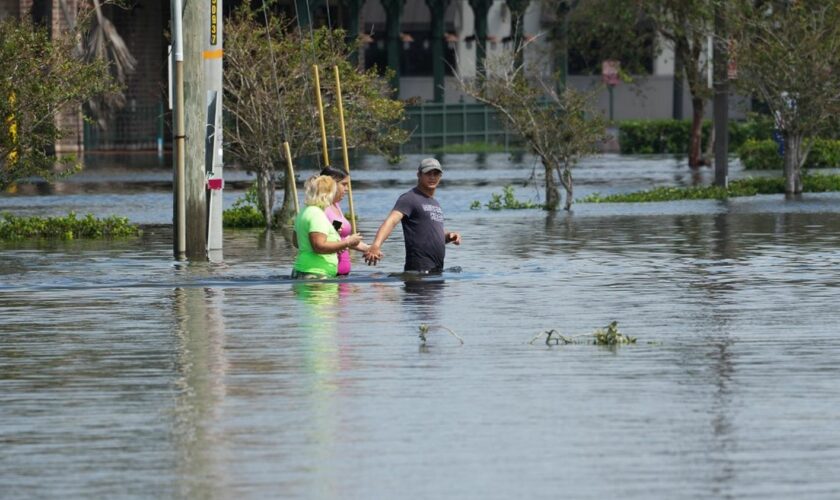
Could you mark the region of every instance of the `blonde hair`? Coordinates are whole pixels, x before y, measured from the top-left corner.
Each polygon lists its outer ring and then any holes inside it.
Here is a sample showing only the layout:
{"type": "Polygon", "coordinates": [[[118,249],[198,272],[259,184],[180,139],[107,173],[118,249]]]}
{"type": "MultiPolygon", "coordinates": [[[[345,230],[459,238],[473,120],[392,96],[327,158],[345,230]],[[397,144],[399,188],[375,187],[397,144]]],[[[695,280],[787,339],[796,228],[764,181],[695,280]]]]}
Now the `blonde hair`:
{"type": "Polygon", "coordinates": [[[305,190],[305,205],[310,206],[317,206],[322,209],[332,204],[337,191],[337,185],[334,179],[327,175],[312,176],[306,181],[304,186],[305,190]]]}

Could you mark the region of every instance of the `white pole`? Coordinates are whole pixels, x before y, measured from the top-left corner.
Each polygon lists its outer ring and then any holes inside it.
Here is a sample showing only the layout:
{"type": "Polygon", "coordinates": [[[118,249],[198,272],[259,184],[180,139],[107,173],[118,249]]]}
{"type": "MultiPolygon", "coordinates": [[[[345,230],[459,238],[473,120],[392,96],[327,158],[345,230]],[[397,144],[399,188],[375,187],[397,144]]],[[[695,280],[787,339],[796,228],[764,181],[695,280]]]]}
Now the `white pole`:
{"type": "Polygon", "coordinates": [[[208,179],[209,197],[207,245],[208,257],[211,261],[222,261],[223,229],[222,225],[223,203],[223,135],[222,116],[223,76],[223,37],[222,0],[208,0],[209,31],[206,37],[203,55],[207,98],[207,132],[205,144],[206,174],[208,179]]]}

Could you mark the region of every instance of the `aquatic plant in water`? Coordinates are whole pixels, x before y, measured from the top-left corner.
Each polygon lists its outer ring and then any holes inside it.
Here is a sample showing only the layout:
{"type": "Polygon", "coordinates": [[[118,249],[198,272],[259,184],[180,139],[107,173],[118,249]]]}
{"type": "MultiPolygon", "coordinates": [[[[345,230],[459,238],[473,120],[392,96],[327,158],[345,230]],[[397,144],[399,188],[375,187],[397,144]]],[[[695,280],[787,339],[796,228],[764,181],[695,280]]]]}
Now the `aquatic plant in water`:
{"type": "Polygon", "coordinates": [[[423,344],[425,344],[427,340],[427,336],[429,332],[433,329],[442,329],[448,332],[453,336],[463,345],[464,343],[463,339],[454,332],[454,331],[447,327],[442,325],[434,325],[422,324],[418,326],[419,332],[418,336],[423,344]]]}
{"type": "Polygon", "coordinates": [[[138,236],[141,232],[138,226],[129,222],[126,217],[113,216],[102,218],[96,218],[92,214],[88,214],[83,217],[77,217],[76,213],[71,212],[66,216],[47,217],[29,216],[16,216],[5,212],[0,219],[0,240],[45,239],[52,239],[71,240],[81,238],[91,239],[106,238],[120,238],[138,236]]]}
{"type": "Polygon", "coordinates": [[[533,344],[538,339],[544,335],[546,336],[545,345],[574,344],[588,344],[612,346],[626,344],[635,344],[637,339],[633,337],[622,334],[619,330],[617,321],[613,321],[605,327],[596,329],[594,332],[572,336],[564,336],[554,329],[545,331],[532,338],[529,344],[533,344]]]}

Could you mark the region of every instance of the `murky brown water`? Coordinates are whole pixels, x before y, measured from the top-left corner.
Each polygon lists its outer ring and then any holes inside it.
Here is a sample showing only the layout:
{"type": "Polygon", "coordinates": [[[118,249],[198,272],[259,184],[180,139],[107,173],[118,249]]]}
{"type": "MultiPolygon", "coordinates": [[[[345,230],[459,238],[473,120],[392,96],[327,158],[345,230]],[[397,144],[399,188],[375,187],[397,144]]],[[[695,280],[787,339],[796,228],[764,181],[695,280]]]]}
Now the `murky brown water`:
{"type": "MultiPolygon", "coordinates": [[[[139,241],[0,245],[0,480],[3,497],[55,497],[527,498],[835,498],[840,490],[840,384],[840,195],[810,195],[793,203],[774,196],[716,202],[576,206],[575,213],[550,216],[538,211],[469,211],[469,202],[499,190],[508,174],[490,162],[451,172],[440,197],[451,227],[463,231],[464,246],[450,249],[443,278],[405,282],[388,274],[402,269],[400,233],[386,243],[387,260],[376,270],[357,264],[353,279],[307,285],[286,280],[295,253],[282,235],[264,236],[258,231],[227,231],[224,264],[173,263],[169,228],[150,226],[139,241]],[[614,320],[639,344],[612,349],[585,345],[551,346],[527,341],[549,327],[570,334],[585,333],[614,320]],[[425,347],[416,336],[421,323],[448,326],[464,339],[464,346],[442,329],[433,330],[425,347]],[[492,178],[485,186],[471,181],[482,175],[492,178]]],[[[357,204],[364,232],[370,236],[405,183],[403,171],[362,172],[357,204]]],[[[656,163],[644,167],[583,166],[581,191],[595,191],[604,169],[611,169],[624,187],[676,179],[680,166],[656,163]]],[[[155,192],[163,207],[130,193],[114,194],[113,214],[134,203],[148,214],[171,213],[167,193],[155,192]]],[[[13,203],[65,208],[103,195],[87,194],[76,200],[66,196],[16,197],[13,203]]]]}

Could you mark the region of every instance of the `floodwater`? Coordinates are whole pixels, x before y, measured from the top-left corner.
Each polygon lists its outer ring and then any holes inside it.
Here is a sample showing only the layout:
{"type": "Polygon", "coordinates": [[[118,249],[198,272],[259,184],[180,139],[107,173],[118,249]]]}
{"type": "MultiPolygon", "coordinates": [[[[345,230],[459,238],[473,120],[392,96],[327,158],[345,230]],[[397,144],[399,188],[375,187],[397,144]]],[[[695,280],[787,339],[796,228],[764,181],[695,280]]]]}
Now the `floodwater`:
{"type": "MultiPolygon", "coordinates": [[[[386,260],[373,269],[356,259],[353,278],[321,283],[294,283],[287,279],[295,252],[281,233],[226,231],[223,263],[175,263],[171,257],[171,229],[165,225],[172,213],[165,168],[102,169],[105,187],[88,172],[52,190],[43,187],[0,198],[0,209],[24,213],[124,214],[147,226],[141,239],[110,242],[5,243],[0,246],[0,488],[1,497],[382,498],[837,498],[840,494],[840,307],[840,194],[814,194],[787,201],[781,196],[649,204],[576,204],[572,214],[468,209],[512,181],[521,199],[538,194],[527,178],[534,161],[526,157],[513,166],[506,155],[444,157],[445,181],[439,192],[449,228],[463,232],[463,246],[449,247],[444,276],[421,280],[401,280],[402,246],[399,228],[385,246],[386,260]],[[614,320],[639,343],[615,348],[586,345],[548,346],[531,338],[550,328],[568,335],[587,333],[614,320]],[[417,336],[420,324],[432,325],[425,346],[417,336]],[[443,326],[463,337],[463,346],[443,326]]],[[[709,180],[709,169],[693,175],[670,158],[603,158],[588,161],[577,170],[578,196],[709,180]]],[[[371,160],[354,171],[354,190],[361,231],[371,237],[397,195],[411,185],[414,156],[398,167],[371,160]]]]}

